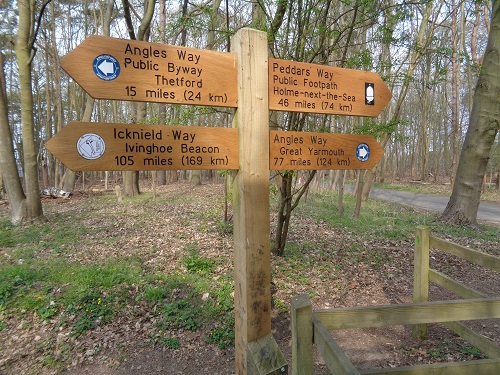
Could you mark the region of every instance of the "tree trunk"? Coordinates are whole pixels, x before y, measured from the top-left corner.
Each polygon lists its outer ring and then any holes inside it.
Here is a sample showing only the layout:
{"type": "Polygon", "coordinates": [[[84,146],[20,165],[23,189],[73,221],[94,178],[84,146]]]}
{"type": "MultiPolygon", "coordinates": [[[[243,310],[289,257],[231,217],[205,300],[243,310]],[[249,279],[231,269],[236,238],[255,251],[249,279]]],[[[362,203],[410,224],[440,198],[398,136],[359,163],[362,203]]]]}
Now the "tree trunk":
{"type": "Polygon", "coordinates": [[[452,2],[452,47],[453,51],[451,60],[452,64],[452,103],[451,107],[452,111],[452,161],[451,182],[453,187],[457,169],[459,155],[460,128],[459,95],[460,73],[460,62],[458,52],[458,41],[459,35],[457,18],[458,10],[454,0],[452,2]]]}
{"type": "Polygon", "coordinates": [[[134,196],[139,195],[139,191],[138,187],[139,185],[138,176],[138,172],[136,171],[124,171],[123,174],[124,191],[123,192],[125,196],[134,196]]]}
{"type": "Polygon", "coordinates": [[[278,212],[275,242],[273,248],[273,253],[280,256],[284,255],[285,246],[287,237],[292,208],[292,186],[293,174],[290,172],[286,172],[282,174],[280,190],[280,198],[281,196],[278,212]]]}
{"type": "MultiPolygon", "coordinates": [[[[51,3],[52,11],[50,36],[51,38],[51,51],[52,73],[54,81],[55,91],[55,98],[53,99],[55,107],[54,120],[54,129],[56,133],[63,128],[64,120],[64,116],[62,100],[59,57],[56,42],[55,11],[54,3],[51,3]]],[[[56,187],[59,185],[60,171],[62,164],[54,158],[50,158],[49,165],[53,180],[53,186],[56,187]]]]}
{"type": "Polygon", "coordinates": [[[469,125],[459,162],[454,187],[448,204],[441,217],[443,221],[452,224],[476,224],[482,184],[491,149],[500,127],[500,0],[496,0],[493,4],[491,26],[483,64],[475,91],[473,106],[469,121],[469,125]]]}
{"type": "Polygon", "coordinates": [[[4,71],[3,66],[3,56],[0,51],[0,170],[3,177],[4,186],[8,195],[8,199],[11,210],[11,223],[17,224],[23,221],[26,216],[26,199],[19,176],[14,155],[14,150],[10,128],[8,120],[8,110],[4,71]]]}
{"type": "Polygon", "coordinates": [[[34,117],[33,109],[34,107],[33,98],[31,68],[32,58],[32,38],[34,38],[34,10],[35,2],[30,0],[18,0],[19,19],[17,41],[15,46],[16,56],[19,68],[19,77],[21,108],[22,136],[24,163],[24,171],[26,202],[27,215],[26,219],[31,221],[43,218],[43,211],[41,202],[38,175],[37,150],[35,142],[34,117]]]}
{"type": "MultiPolygon", "coordinates": [[[[166,0],[159,0],[159,32],[161,36],[160,43],[165,43],[165,38],[164,38],[166,26],[166,0]]],[[[166,124],[167,112],[167,107],[165,103],[160,103],[159,106],[158,124],[162,125],[166,124]]],[[[160,170],[156,172],[156,177],[158,185],[167,185],[167,170],[160,170]]]]}
{"type": "MultiPolygon", "coordinates": [[[[144,3],[145,12],[138,29],[137,37],[131,25],[133,24],[129,10],[130,5],[128,0],[123,1],[125,12],[125,17],[128,27],[130,38],[131,40],[148,41],[151,21],[154,13],[154,8],[155,0],[145,0],[144,3]]],[[[124,195],[130,196],[140,195],[139,182],[139,171],[126,171],[123,173],[124,195]]],[[[146,108],[146,103],[135,103],[136,109],[136,121],[139,122],[145,118],[146,108]]]]}
{"type": "Polygon", "coordinates": [[[293,171],[287,171],[281,174],[280,193],[280,202],[278,210],[277,226],[276,230],[275,241],[272,252],[280,256],[284,255],[290,221],[292,212],[298,205],[303,195],[307,192],[310,185],[316,174],[316,170],[313,170],[303,184],[297,191],[293,192],[293,185],[294,175],[293,171]]]}
{"type": "Polygon", "coordinates": [[[356,191],[355,196],[356,194],[356,204],[355,209],[353,215],[354,218],[358,218],[360,214],[362,200],[363,184],[364,171],[359,171],[357,184],[356,191]]]}
{"type": "Polygon", "coordinates": [[[343,170],[345,171],[341,171],[342,173],[342,177],[340,182],[338,185],[338,215],[341,216],[343,215],[343,210],[344,212],[343,205],[343,199],[345,183],[345,179],[347,171],[343,170]]]}
{"type": "Polygon", "coordinates": [[[431,82],[430,84],[431,61],[430,56],[426,56],[426,63],[425,61],[426,70],[424,73],[422,88],[421,120],[420,127],[420,140],[419,144],[420,150],[420,177],[421,181],[426,182],[429,176],[429,146],[430,142],[429,137],[429,126],[428,122],[429,116],[429,107],[428,105],[431,92],[430,88],[431,82]]]}

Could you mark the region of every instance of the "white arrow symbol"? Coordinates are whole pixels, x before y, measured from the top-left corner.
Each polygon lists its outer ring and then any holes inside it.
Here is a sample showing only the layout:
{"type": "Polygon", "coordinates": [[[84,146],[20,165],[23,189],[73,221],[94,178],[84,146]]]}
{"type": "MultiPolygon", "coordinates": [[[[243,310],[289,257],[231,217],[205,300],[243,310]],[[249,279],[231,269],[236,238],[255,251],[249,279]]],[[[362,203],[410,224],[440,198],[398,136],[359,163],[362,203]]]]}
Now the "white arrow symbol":
{"type": "Polygon", "coordinates": [[[106,75],[114,73],[114,65],[113,63],[108,61],[109,60],[103,60],[98,66],[99,70],[106,75]]]}
{"type": "Polygon", "coordinates": [[[361,147],[359,150],[359,155],[361,158],[365,158],[368,153],[365,147],[361,147]]]}

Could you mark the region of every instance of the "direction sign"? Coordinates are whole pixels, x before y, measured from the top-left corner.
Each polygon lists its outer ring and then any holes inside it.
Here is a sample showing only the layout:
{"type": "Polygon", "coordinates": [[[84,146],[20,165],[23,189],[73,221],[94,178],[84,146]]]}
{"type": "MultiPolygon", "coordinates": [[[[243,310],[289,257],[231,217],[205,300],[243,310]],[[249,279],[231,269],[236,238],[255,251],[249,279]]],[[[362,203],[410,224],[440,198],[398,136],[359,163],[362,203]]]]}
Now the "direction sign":
{"type": "Polygon", "coordinates": [[[237,107],[237,75],[235,54],[138,41],[99,36],[90,36],[61,60],[61,67],[93,98],[119,100],[228,107],[237,107]]]}
{"type": "Polygon", "coordinates": [[[393,96],[383,81],[376,73],[358,70],[347,69],[315,64],[303,63],[277,59],[269,59],[268,73],[269,77],[269,110],[316,113],[374,117],[379,115],[393,96]]]}
{"type": "Polygon", "coordinates": [[[215,128],[179,126],[153,125],[71,122],[46,143],[47,150],[73,171],[124,170],[132,171],[143,170],[222,170],[239,168],[238,149],[238,129],[232,128],[215,128]]]}
{"type": "Polygon", "coordinates": [[[373,136],[367,135],[302,132],[282,131],[270,131],[270,170],[277,170],[366,170],[373,169],[383,155],[383,150],[373,136]]]}

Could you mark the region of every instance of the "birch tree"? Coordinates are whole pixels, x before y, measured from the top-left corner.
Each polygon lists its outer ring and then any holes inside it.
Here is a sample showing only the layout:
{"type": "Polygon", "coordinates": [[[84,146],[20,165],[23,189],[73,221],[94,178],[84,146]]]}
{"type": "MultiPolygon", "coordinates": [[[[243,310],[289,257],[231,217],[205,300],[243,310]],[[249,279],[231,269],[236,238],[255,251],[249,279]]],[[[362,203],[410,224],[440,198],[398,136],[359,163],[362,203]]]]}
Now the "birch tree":
{"type": "Polygon", "coordinates": [[[7,192],[11,209],[11,221],[14,225],[19,223],[26,217],[26,197],[24,193],[17,168],[14,151],[13,141],[8,118],[8,106],[3,63],[3,57],[0,50],[0,172],[2,173],[4,185],[7,192]]]}
{"type": "MultiPolygon", "coordinates": [[[[18,12],[19,18],[17,38],[15,45],[15,49],[19,72],[19,79],[21,110],[23,153],[24,167],[23,169],[25,186],[26,204],[25,220],[30,221],[37,220],[43,218],[43,211],[40,196],[40,192],[38,176],[38,162],[37,158],[38,152],[35,142],[34,108],[32,86],[32,61],[35,52],[34,45],[36,38],[36,1],[32,0],[18,0],[18,12]]],[[[39,13],[37,24],[39,27],[43,14],[43,10],[50,1],[46,1],[39,13]]]]}

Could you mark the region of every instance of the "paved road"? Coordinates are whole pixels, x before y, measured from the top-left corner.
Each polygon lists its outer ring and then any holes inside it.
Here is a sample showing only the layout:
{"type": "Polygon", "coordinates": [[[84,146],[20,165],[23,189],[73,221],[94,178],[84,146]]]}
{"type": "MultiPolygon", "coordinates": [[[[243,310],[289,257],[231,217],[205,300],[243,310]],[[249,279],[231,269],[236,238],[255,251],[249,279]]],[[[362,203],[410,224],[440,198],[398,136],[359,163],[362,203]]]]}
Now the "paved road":
{"type": "MultiPolygon", "coordinates": [[[[387,200],[432,211],[443,212],[450,198],[430,195],[411,193],[411,192],[373,188],[371,188],[370,197],[373,198],[387,200]]],[[[500,205],[481,202],[479,206],[478,215],[477,217],[479,221],[484,221],[500,225],[500,205]]]]}

